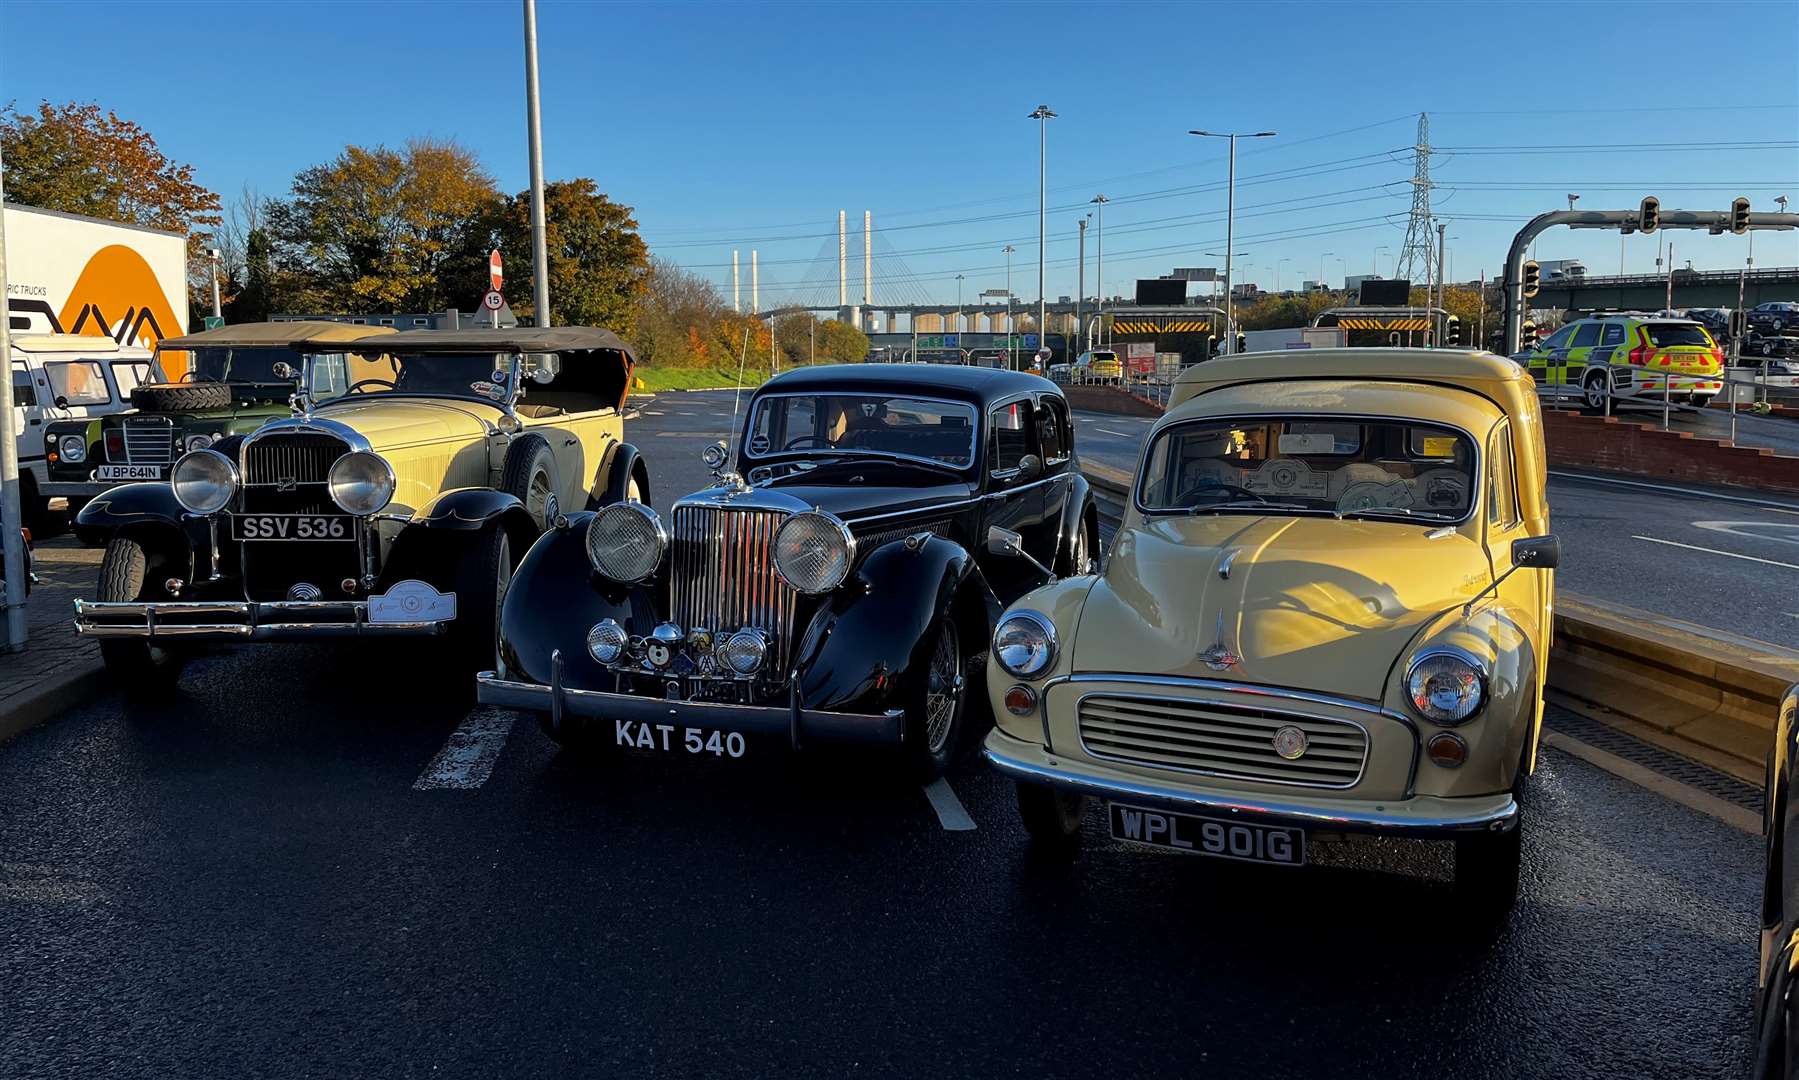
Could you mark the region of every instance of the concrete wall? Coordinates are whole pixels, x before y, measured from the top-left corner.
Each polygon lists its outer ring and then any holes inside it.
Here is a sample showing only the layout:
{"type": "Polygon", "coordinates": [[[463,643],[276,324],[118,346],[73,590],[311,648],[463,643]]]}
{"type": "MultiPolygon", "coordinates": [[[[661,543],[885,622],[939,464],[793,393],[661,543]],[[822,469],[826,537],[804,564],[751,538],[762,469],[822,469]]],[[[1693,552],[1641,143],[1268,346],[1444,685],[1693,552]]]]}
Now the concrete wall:
{"type": "Polygon", "coordinates": [[[1553,467],[1577,468],[1708,485],[1720,485],[1799,494],[1799,458],[1779,455],[1770,450],[1736,446],[1684,432],[1663,431],[1653,425],[1614,417],[1606,418],[1561,411],[1545,411],[1544,424],[1549,464],[1553,467]]]}

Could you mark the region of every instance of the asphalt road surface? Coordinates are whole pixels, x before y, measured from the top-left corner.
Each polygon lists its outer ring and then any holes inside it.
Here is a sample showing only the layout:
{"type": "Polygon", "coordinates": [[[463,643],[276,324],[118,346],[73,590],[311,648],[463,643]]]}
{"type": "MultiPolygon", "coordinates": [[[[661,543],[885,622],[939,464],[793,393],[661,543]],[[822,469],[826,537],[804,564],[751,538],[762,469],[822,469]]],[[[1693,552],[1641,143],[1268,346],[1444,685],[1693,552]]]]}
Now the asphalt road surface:
{"type": "MultiPolygon", "coordinates": [[[[1153,852],[1112,842],[1090,809],[1083,853],[1066,866],[1030,853],[1007,785],[969,755],[931,792],[884,778],[875,760],[847,755],[797,757],[759,741],[742,761],[639,752],[582,759],[559,753],[527,717],[471,706],[466,683],[446,677],[423,647],[264,645],[196,660],[172,700],[135,703],[113,694],[0,746],[0,1074],[8,1077],[565,1076],[1479,1077],[1738,1077],[1749,1067],[1760,840],[1551,749],[1532,787],[1522,902],[1497,935],[1465,926],[1445,882],[1453,859],[1442,845],[1402,842],[1314,845],[1314,866],[1292,871],[1153,852]]],[[[729,395],[666,395],[647,402],[629,432],[652,455],[654,501],[661,506],[705,480],[697,452],[728,425],[729,395]]]]}
{"type": "MultiPolygon", "coordinates": [[[[1799,500],[1741,490],[1703,490],[1643,481],[1623,481],[1553,472],[1549,488],[1553,529],[1563,542],[1563,562],[1556,575],[1560,589],[1799,649],[1799,500]]],[[[1077,452],[1085,459],[1132,473],[1151,420],[1079,411],[1074,413],[1077,452]]],[[[1799,422],[1748,417],[1756,422],[1799,434],[1799,422]]]]}

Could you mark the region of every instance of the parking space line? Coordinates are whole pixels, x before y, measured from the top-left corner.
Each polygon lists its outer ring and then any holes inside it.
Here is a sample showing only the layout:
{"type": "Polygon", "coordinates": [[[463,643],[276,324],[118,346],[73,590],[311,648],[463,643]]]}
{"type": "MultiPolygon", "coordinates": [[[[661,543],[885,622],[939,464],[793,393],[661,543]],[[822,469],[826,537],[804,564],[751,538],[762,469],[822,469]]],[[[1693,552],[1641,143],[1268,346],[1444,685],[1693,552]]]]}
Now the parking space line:
{"type": "Polygon", "coordinates": [[[452,789],[472,789],[481,787],[489,778],[514,724],[514,714],[495,709],[480,709],[465,718],[413,784],[413,790],[452,789]]]}
{"type": "Polygon", "coordinates": [[[922,788],[945,831],[970,831],[976,829],[976,825],[963,806],[946,779],[940,778],[922,788]]]}
{"type": "Polygon", "coordinates": [[[1633,534],[1634,539],[1743,560],[1763,564],[1799,570],[1799,564],[1785,562],[1725,551],[1663,539],[1633,534]]]}
{"type": "Polygon", "coordinates": [[[1132,438],[1130,433],[1121,432],[1103,428],[1096,428],[1095,430],[1102,434],[1110,435],[1121,438],[1132,438]]]}

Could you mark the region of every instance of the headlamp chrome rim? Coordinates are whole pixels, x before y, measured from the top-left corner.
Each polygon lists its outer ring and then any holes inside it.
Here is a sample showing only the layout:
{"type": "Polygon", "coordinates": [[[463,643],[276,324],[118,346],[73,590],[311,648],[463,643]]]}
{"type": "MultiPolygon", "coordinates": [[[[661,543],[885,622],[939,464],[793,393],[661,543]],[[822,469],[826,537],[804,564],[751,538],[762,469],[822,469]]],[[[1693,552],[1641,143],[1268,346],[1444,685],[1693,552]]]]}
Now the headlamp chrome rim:
{"type": "Polygon", "coordinates": [[[590,519],[584,538],[584,544],[590,565],[603,577],[622,585],[637,585],[649,580],[660,566],[670,543],[669,533],[661,518],[650,506],[641,503],[617,502],[602,508],[590,519]],[[603,564],[602,556],[596,548],[596,539],[602,538],[608,522],[619,522],[625,514],[639,514],[649,529],[644,541],[645,556],[639,560],[640,565],[621,565],[615,562],[610,568],[603,564]]]}
{"type": "Polygon", "coordinates": [[[1425,649],[1414,655],[1407,665],[1402,687],[1407,706],[1415,715],[1432,724],[1444,727],[1455,727],[1470,722],[1483,712],[1488,701],[1490,674],[1487,664],[1466,649],[1452,645],[1437,645],[1425,649]],[[1434,714],[1424,706],[1419,705],[1413,687],[1413,681],[1419,670],[1427,662],[1444,659],[1453,660],[1467,667],[1474,676],[1475,702],[1459,717],[1446,714],[1434,714]]]}
{"type": "Polygon", "coordinates": [[[807,595],[822,595],[836,589],[847,577],[856,560],[857,544],[853,533],[843,520],[826,511],[814,509],[792,514],[777,529],[774,538],[774,567],[781,580],[797,591],[807,595]],[[841,569],[833,576],[808,581],[800,580],[797,571],[791,574],[784,564],[782,537],[791,528],[811,526],[815,523],[822,524],[841,544],[843,553],[841,569]]]}
{"type": "Polygon", "coordinates": [[[210,447],[215,440],[211,436],[201,433],[186,436],[182,440],[182,446],[184,450],[189,452],[210,447]]]}
{"type": "Polygon", "coordinates": [[[992,642],[992,655],[1003,671],[1016,678],[1035,679],[1040,677],[1054,666],[1059,655],[1059,641],[1053,621],[1045,614],[1034,609],[1022,608],[1004,614],[995,629],[992,642]],[[1014,665],[1007,662],[1001,646],[1001,638],[1012,623],[1026,623],[1035,628],[1043,639],[1043,659],[1034,665],[1014,665]]]}
{"type": "Polygon", "coordinates": [[[331,466],[327,476],[327,488],[333,503],[347,513],[357,516],[366,516],[378,513],[391,502],[397,489],[397,478],[391,465],[378,454],[358,450],[341,455],[331,466]],[[347,489],[356,484],[371,484],[375,485],[370,490],[378,494],[379,498],[353,499],[342,489],[347,489]],[[339,471],[371,465],[377,466],[373,477],[346,478],[339,471]]]}
{"type": "Polygon", "coordinates": [[[202,449],[184,453],[170,470],[170,485],[177,502],[186,510],[197,515],[210,515],[218,513],[231,503],[240,488],[239,474],[236,465],[228,457],[212,449],[202,449]],[[213,486],[209,491],[210,497],[205,499],[192,498],[196,493],[187,486],[194,480],[210,480],[213,486]],[[202,468],[214,470],[213,476],[206,478],[196,478],[185,475],[193,470],[202,468]]]}

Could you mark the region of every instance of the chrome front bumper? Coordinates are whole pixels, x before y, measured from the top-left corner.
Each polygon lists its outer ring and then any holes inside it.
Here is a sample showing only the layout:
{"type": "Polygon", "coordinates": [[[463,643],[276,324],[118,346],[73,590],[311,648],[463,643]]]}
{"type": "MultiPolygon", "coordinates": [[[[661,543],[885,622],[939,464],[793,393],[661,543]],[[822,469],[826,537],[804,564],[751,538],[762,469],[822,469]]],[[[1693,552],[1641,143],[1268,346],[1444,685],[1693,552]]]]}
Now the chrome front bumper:
{"type": "Polygon", "coordinates": [[[559,656],[552,662],[552,681],[549,685],[503,679],[494,671],[477,673],[477,698],[480,703],[547,714],[558,729],[569,715],[617,722],[677,726],[785,737],[797,750],[807,741],[897,746],[904,736],[904,710],[894,709],[876,715],[800,709],[796,702],[786,706],[758,706],[679,700],[570,688],[561,685],[559,656]]]}
{"type": "Polygon", "coordinates": [[[1330,832],[1350,832],[1429,837],[1474,832],[1505,832],[1517,826],[1518,807],[1510,793],[1468,798],[1447,798],[1424,796],[1362,804],[1343,798],[1313,797],[1264,798],[1258,795],[1194,789],[1150,782],[1093,762],[1072,762],[1046,751],[1041,745],[1014,738],[995,728],[983,742],[983,757],[1000,772],[1013,778],[1084,795],[1174,812],[1205,815],[1330,832]]]}
{"type": "Polygon", "coordinates": [[[287,641],[358,637],[410,637],[440,635],[448,631],[448,621],[370,623],[365,601],[290,601],[268,602],[196,601],[106,602],[76,600],[74,625],[77,635],[98,638],[180,639],[186,641],[287,641]]]}

